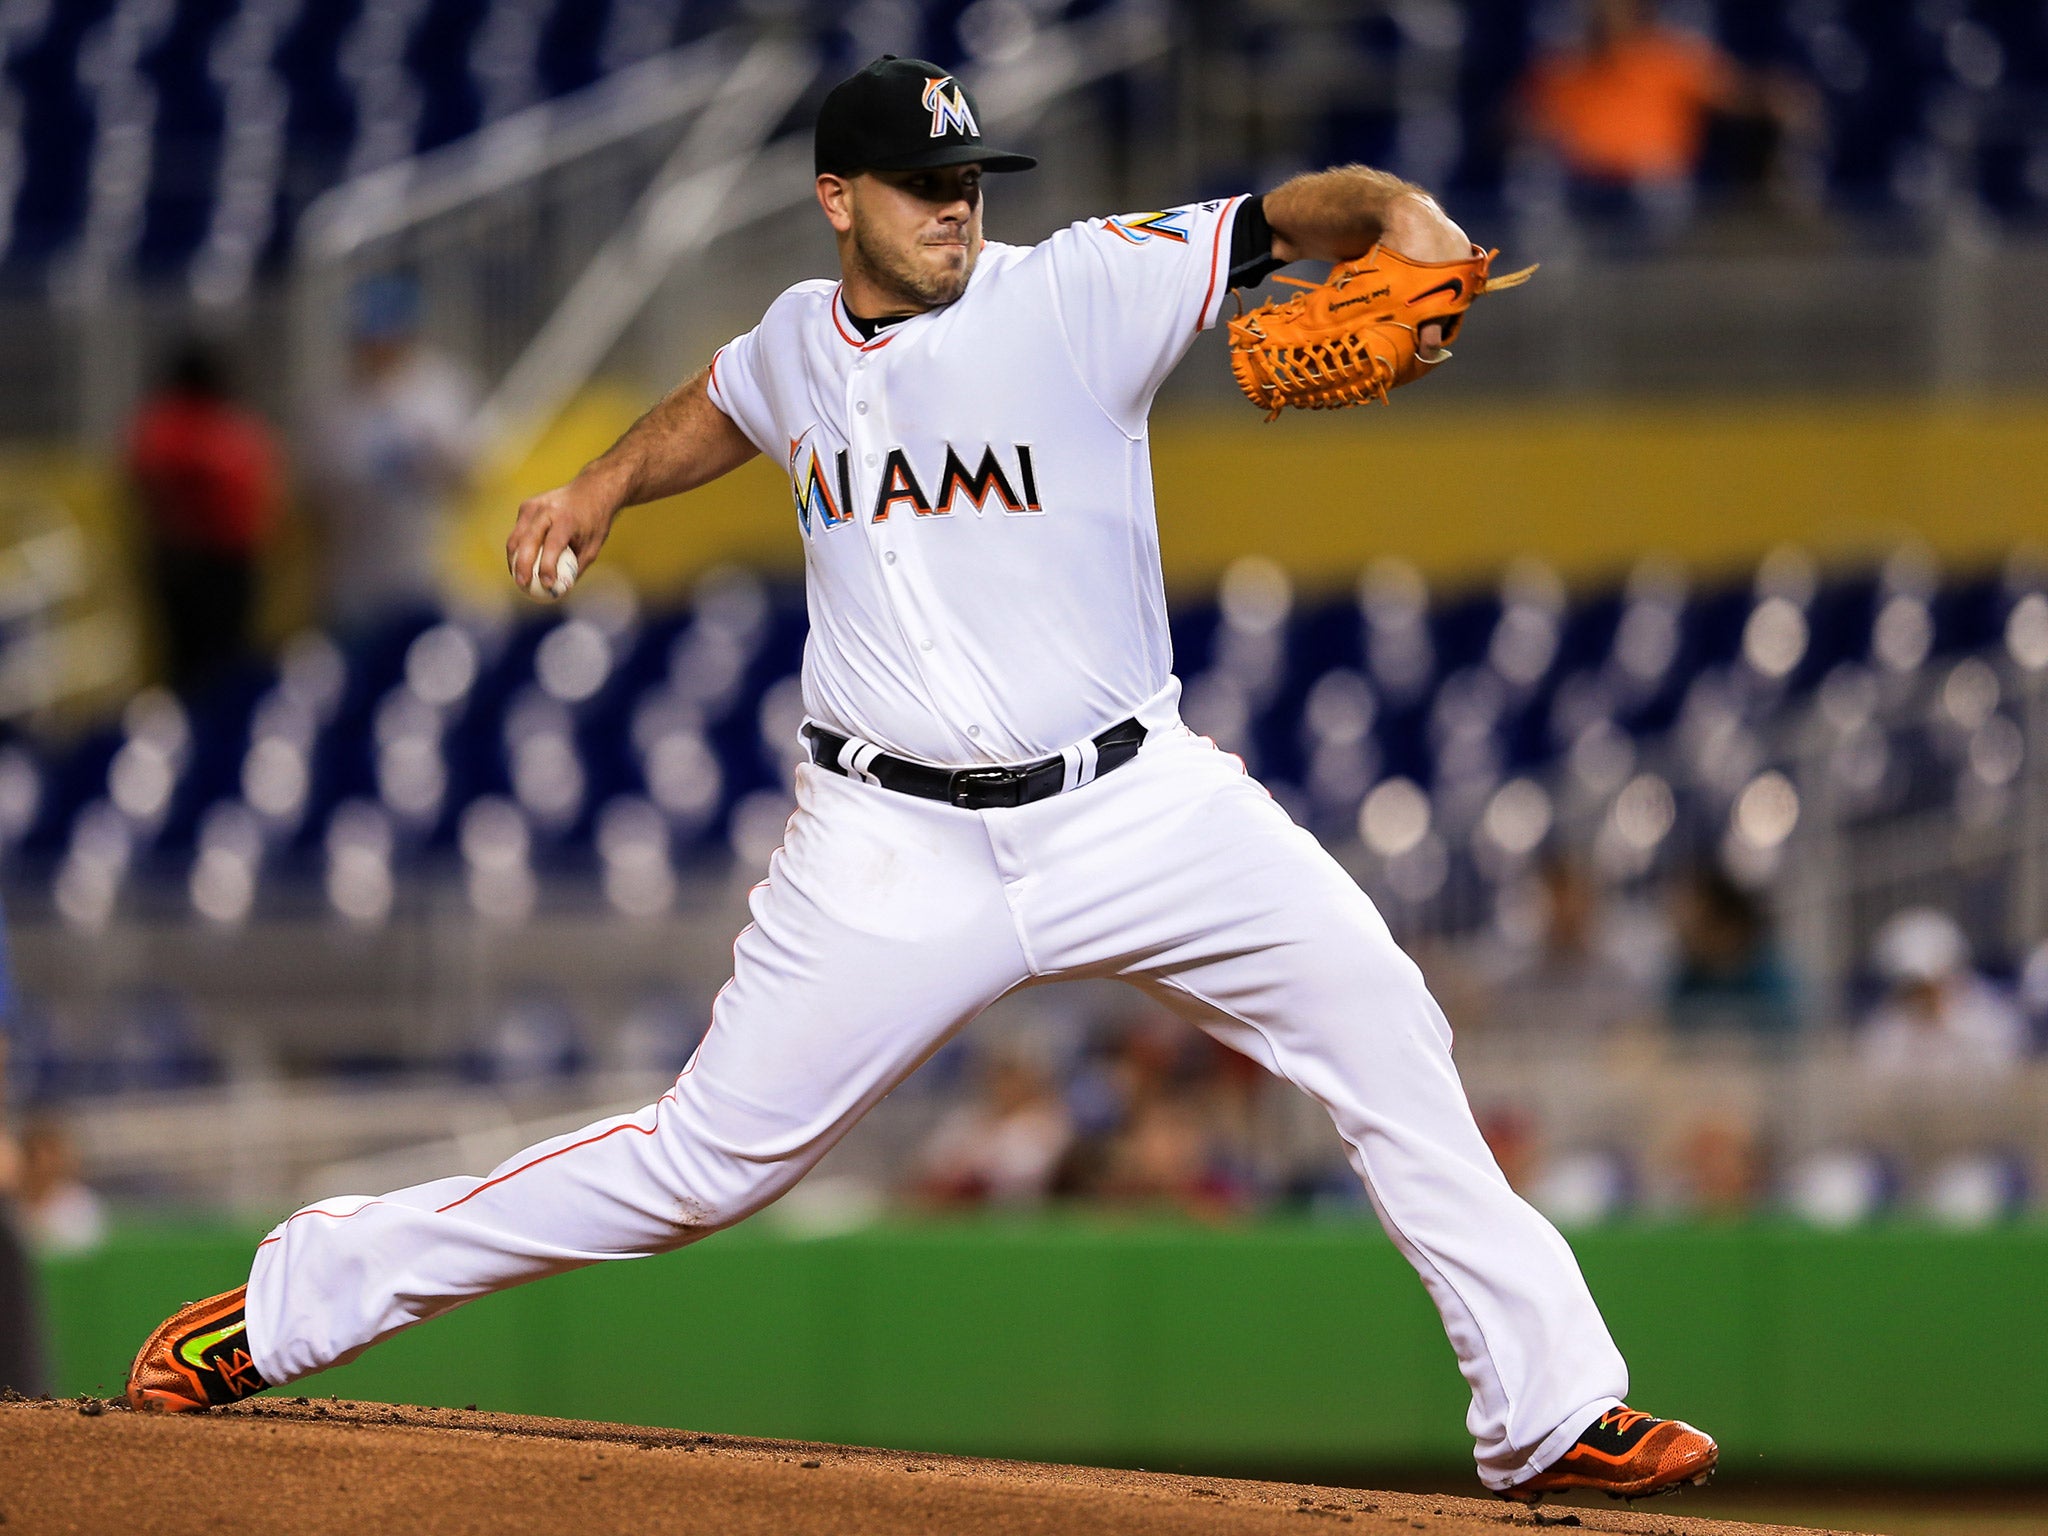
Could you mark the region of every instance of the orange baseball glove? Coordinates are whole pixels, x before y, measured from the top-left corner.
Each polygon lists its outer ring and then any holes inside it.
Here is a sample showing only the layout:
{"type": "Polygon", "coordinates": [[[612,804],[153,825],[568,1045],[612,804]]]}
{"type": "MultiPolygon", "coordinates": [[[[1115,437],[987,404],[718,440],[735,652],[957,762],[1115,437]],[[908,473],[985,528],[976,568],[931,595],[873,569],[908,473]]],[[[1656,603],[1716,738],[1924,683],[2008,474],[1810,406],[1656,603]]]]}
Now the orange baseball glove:
{"type": "Polygon", "coordinates": [[[1283,303],[1270,302],[1229,322],[1232,371],[1242,392],[1273,421],[1285,407],[1321,410],[1387,401],[1388,390],[1414,381],[1452,354],[1447,350],[1467,309],[1480,294],[1524,284],[1536,267],[1492,277],[1489,266],[1498,253],[1474,246],[1466,259],[1432,263],[1415,261],[1379,245],[1360,258],[1336,266],[1321,284],[1283,277],[1278,280],[1306,290],[1283,303]],[[1431,322],[1441,327],[1441,344],[1427,356],[1420,351],[1420,331],[1431,322]]]}

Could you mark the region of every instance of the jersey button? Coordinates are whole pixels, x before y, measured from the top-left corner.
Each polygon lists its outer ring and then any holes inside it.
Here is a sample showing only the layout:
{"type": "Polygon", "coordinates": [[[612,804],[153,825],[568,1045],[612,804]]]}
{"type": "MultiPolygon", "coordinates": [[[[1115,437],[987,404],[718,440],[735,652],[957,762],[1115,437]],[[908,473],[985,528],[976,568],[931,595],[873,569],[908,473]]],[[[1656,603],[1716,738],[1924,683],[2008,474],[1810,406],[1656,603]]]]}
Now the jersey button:
{"type": "Polygon", "coordinates": [[[855,407],[857,414],[864,415],[868,413],[869,407],[867,402],[862,401],[856,403],[855,407]]]}
{"type": "Polygon", "coordinates": [[[922,651],[930,652],[933,648],[933,641],[927,638],[920,642],[922,651]]]}
{"type": "Polygon", "coordinates": [[[980,727],[978,725],[969,727],[967,733],[969,737],[978,739],[980,732],[980,727]]]}
{"type": "Polygon", "coordinates": [[[869,467],[874,467],[878,462],[878,457],[874,452],[870,452],[865,455],[865,465],[869,467]]]}
{"type": "Polygon", "coordinates": [[[885,563],[892,565],[896,563],[897,559],[897,554],[893,551],[889,551],[884,554],[885,563]]]}

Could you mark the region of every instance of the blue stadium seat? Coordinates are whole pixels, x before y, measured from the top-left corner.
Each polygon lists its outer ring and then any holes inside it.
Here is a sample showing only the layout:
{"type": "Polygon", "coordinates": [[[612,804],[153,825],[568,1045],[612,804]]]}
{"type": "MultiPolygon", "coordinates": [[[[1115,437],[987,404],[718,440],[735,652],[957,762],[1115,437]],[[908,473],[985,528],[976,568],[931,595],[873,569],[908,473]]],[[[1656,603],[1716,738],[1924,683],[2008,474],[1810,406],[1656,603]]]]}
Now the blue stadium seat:
{"type": "Polygon", "coordinates": [[[416,149],[426,151],[473,131],[481,123],[480,96],[468,66],[471,47],[492,0],[429,0],[425,13],[414,30],[405,59],[422,93],[422,106],[416,134],[416,149]]]}
{"type": "MultiPolygon", "coordinates": [[[[706,800],[668,810],[676,856],[722,864],[733,807],[760,791],[782,795],[793,750],[789,709],[806,631],[801,593],[793,587],[744,587],[734,611],[713,593],[693,612],[657,613],[607,633],[608,664],[569,694],[548,648],[597,631],[574,608],[533,616],[504,631],[480,632],[472,680],[437,710],[410,693],[408,657],[442,619],[428,610],[397,615],[339,644],[338,700],[324,726],[305,725],[308,785],[302,817],[271,824],[264,881],[317,884],[336,807],[379,794],[379,714],[405,708],[438,744],[446,785],[429,815],[398,823],[397,874],[446,865],[464,811],[481,796],[518,797],[510,730],[534,725],[567,741],[578,788],[559,815],[534,801],[526,806],[539,873],[595,873],[597,814],[619,796],[662,799],[647,770],[647,750],[662,733],[686,735],[681,783],[703,783],[706,800]],[[701,637],[727,622],[742,625],[746,638],[720,662],[701,637]],[[719,666],[729,682],[706,705],[691,702],[690,685],[716,686],[719,666]]],[[[1517,688],[1493,671],[1491,641],[1503,608],[1491,591],[1452,596],[1428,607],[1423,623],[1435,656],[1420,688],[1407,695],[1375,679],[1372,635],[1358,599],[1348,594],[1299,604],[1284,625],[1278,673],[1229,748],[1245,752],[1269,786],[1325,835],[1347,838],[1358,795],[1385,777],[1406,776],[1438,799],[1462,771],[1467,795],[1509,776],[1547,777],[1588,727],[1608,720],[1633,742],[1639,771],[1686,709],[1713,691],[1760,740],[1844,667],[1883,670],[1872,652],[1873,622],[1885,589],[1868,573],[1822,580],[1805,606],[1809,643],[1788,676],[1774,682],[1741,663],[1743,633],[1758,596],[1746,579],[1691,595],[1677,610],[1677,657],[1650,689],[1627,687],[1616,651],[1625,601],[1616,590],[1577,595],[1561,613],[1556,659],[1537,681],[1517,688]],[[1314,689],[1336,671],[1366,698],[1365,741],[1319,760],[1307,708],[1314,689]]],[[[122,877],[144,891],[183,887],[208,813],[243,798],[255,719],[273,720],[299,665],[289,659],[227,676],[186,704],[187,733],[167,803],[132,829],[134,861],[122,877]]],[[[116,723],[64,745],[13,744],[30,753],[40,799],[10,855],[23,870],[54,873],[82,825],[106,831],[113,769],[130,728],[116,723]]],[[[1924,719],[1883,718],[1883,775],[1851,795],[1852,814],[1872,815],[1949,806],[1969,768],[1969,733],[1936,712],[1924,719]]],[[[1933,642],[1923,670],[1932,685],[1963,655],[2000,656],[2015,589],[1997,574],[1959,574],[1928,593],[1933,642]]],[[[1174,606],[1178,673],[1194,684],[1218,658],[1219,608],[1214,601],[1174,606]]],[[[1731,788],[1694,786],[1679,773],[1680,839],[1720,826],[1731,788]]],[[[1443,901],[1473,901],[1493,874],[1471,862],[1462,826],[1445,830],[1451,861],[1443,901]]]]}
{"type": "Polygon", "coordinates": [[[51,8],[43,33],[7,58],[6,69],[22,101],[22,184],[17,197],[14,239],[7,253],[8,260],[32,267],[52,257],[71,241],[82,221],[86,199],[87,170],[96,126],[92,102],[80,84],[76,65],[81,37],[107,17],[114,0],[80,0],[51,8]]]}
{"type": "Polygon", "coordinates": [[[281,42],[272,60],[287,88],[287,136],[295,160],[318,185],[331,181],[338,171],[358,125],[354,94],[341,73],[342,42],[360,17],[363,0],[324,0],[303,8],[281,42]]]}

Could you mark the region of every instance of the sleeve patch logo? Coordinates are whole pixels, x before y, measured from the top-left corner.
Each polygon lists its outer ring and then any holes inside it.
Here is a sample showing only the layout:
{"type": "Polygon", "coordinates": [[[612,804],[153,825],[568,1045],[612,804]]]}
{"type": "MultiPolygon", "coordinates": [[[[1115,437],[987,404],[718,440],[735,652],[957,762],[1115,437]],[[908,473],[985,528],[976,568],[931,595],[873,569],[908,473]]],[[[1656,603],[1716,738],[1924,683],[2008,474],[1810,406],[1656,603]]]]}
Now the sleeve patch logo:
{"type": "Polygon", "coordinates": [[[1156,238],[1179,244],[1186,244],[1191,233],[1188,226],[1189,212],[1185,207],[1166,210],[1120,215],[1106,220],[1104,226],[1107,231],[1133,244],[1144,244],[1156,238]]]}
{"type": "Polygon", "coordinates": [[[930,138],[942,138],[947,132],[956,130],[968,136],[979,137],[978,125],[960,87],[951,76],[927,77],[921,100],[923,106],[932,112],[930,138]]]}

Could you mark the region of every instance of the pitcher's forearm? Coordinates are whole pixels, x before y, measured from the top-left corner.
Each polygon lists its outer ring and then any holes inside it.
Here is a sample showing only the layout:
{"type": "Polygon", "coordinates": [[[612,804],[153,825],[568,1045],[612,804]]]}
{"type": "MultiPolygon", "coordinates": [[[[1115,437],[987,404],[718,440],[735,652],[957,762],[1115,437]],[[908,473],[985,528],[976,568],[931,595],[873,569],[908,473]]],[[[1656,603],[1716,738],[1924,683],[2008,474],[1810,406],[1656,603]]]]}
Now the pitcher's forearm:
{"type": "Polygon", "coordinates": [[[1264,214],[1274,233],[1273,255],[1284,261],[1308,259],[1336,262],[1355,259],[1381,240],[1400,214],[1416,212],[1400,208],[1405,201],[1435,210],[1435,203],[1424,190],[1390,173],[1355,164],[1297,176],[1263,196],[1264,214]]]}
{"type": "Polygon", "coordinates": [[[577,488],[609,503],[615,510],[691,491],[743,464],[757,451],[729,418],[708,398],[708,369],[700,371],[668,393],[627,430],[612,447],[589,464],[576,477],[577,488]]]}
{"type": "Polygon", "coordinates": [[[506,546],[508,566],[516,585],[529,589],[535,574],[549,595],[559,595],[557,562],[563,550],[574,551],[578,569],[588,569],[605,543],[616,515],[624,508],[693,490],[744,463],[758,451],[707,395],[708,369],[679,385],[641,417],[608,451],[588,463],[569,484],[527,498],[521,505],[506,546]]]}

